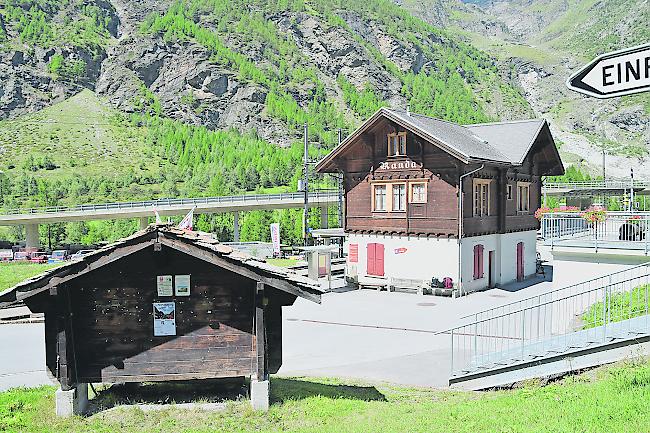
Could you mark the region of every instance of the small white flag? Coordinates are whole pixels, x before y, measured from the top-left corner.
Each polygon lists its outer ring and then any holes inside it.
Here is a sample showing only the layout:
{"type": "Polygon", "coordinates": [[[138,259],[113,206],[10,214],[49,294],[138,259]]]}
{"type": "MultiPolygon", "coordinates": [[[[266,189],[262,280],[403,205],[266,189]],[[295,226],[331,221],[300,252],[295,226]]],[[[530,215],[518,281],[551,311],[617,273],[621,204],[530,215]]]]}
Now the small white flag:
{"type": "Polygon", "coordinates": [[[155,223],[157,224],[161,224],[162,222],[161,218],[158,212],[154,206],[153,210],[155,214],[156,219],[155,223]]]}
{"type": "Polygon", "coordinates": [[[181,229],[192,231],[193,229],[193,213],[195,208],[194,206],[178,225],[178,228],[181,229]]]}

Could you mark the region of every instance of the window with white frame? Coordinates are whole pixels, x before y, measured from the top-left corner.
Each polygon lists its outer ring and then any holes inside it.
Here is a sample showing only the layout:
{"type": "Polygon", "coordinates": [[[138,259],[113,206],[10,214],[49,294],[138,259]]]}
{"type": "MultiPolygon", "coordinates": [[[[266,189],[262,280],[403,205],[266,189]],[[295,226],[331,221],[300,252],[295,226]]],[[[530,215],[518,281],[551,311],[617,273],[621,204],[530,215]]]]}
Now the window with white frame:
{"type": "Polygon", "coordinates": [[[392,184],[392,211],[405,211],[406,205],[406,184],[392,184]]]}
{"type": "Polygon", "coordinates": [[[410,197],[410,203],[427,203],[427,185],[425,182],[417,183],[411,183],[410,186],[411,190],[410,197]]]}
{"type": "Polygon", "coordinates": [[[473,187],[473,216],[485,216],[489,215],[489,206],[490,184],[490,180],[479,179],[475,179],[473,187]]]}
{"type": "Polygon", "coordinates": [[[373,185],[373,211],[386,211],[386,185],[373,185]]]}
{"type": "Polygon", "coordinates": [[[388,134],[388,156],[399,156],[406,155],[406,132],[400,132],[398,133],[394,133],[388,134]]]}
{"type": "Polygon", "coordinates": [[[530,189],[530,184],[526,182],[518,182],[517,187],[517,212],[528,212],[529,210],[530,199],[529,195],[530,189]]]}

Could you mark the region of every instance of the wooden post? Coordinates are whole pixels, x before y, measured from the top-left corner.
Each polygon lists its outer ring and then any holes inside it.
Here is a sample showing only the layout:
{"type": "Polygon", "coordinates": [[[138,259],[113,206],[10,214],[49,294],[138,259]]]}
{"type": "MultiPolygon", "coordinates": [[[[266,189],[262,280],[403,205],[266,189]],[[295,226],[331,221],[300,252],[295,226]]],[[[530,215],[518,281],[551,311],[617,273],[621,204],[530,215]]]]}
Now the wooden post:
{"type": "Polygon", "coordinates": [[[266,365],[266,341],[264,317],[264,283],[260,282],[257,282],[256,289],[255,322],[256,350],[256,369],[255,374],[260,381],[267,380],[268,375],[266,365]]]}
{"type": "Polygon", "coordinates": [[[72,388],[70,377],[70,365],[68,361],[67,339],[66,326],[66,320],[59,310],[59,314],[57,318],[57,378],[60,383],[62,390],[66,391],[72,388]]]}

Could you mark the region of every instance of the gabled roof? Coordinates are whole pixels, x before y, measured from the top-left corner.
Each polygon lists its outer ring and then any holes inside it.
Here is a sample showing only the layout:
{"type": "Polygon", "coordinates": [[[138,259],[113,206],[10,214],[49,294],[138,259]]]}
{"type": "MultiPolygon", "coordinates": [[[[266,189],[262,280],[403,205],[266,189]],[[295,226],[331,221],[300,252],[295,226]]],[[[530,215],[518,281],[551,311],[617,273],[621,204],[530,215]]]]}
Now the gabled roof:
{"type": "Polygon", "coordinates": [[[159,243],[165,248],[169,247],[245,276],[263,282],[272,287],[320,303],[320,296],[324,291],[317,282],[299,275],[288,269],[271,265],[252,256],[234,249],[229,246],[221,244],[209,234],[178,229],[166,224],[152,224],[147,228],[119,241],[104,247],[75,260],[26,280],[0,293],[0,305],[13,303],[38,294],[58,285],[141,250],[159,243]]]}
{"type": "MultiPolygon", "coordinates": [[[[426,116],[395,109],[381,108],[338,146],[317,164],[316,168],[318,172],[332,171],[330,163],[357,138],[377,121],[380,117],[384,117],[411,131],[437,146],[466,164],[477,162],[489,162],[497,164],[520,165],[530,150],[546,123],[544,119],[492,123],[464,126],[426,116]]],[[[557,157],[559,162],[559,153],[557,157]]]]}

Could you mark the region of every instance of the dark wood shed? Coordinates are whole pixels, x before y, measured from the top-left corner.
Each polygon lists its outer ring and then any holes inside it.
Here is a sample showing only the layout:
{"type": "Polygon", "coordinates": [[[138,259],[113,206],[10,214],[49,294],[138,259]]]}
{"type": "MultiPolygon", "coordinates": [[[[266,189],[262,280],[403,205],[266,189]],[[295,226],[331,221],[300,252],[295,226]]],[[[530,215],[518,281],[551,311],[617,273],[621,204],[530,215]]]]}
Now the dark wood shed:
{"type": "Polygon", "coordinates": [[[268,408],[268,374],[277,372],[282,362],[282,306],[292,305],[298,296],[320,303],[321,288],[315,282],[222,245],[207,234],[176,229],[166,225],[153,225],[130,237],[22,283],[0,294],[0,303],[24,302],[34,312],[44,312],[45,319],[46,365],[62,386],[57,395],[57,414],[66,415],[83,411],[87,397],[87,383],[122,383],[234,377],[250,377],[253,406],[260,409],[268,408]]]}

